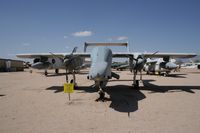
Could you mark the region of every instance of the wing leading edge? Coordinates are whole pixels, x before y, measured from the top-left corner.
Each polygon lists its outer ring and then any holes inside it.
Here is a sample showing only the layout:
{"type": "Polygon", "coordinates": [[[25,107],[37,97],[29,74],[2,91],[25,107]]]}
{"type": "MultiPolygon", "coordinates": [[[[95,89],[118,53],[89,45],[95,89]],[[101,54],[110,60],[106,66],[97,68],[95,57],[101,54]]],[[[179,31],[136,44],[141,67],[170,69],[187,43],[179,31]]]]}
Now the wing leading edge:
{"type": "MultiPolygon", "coordinates": [[[[27,53],[29,54],[17,54],[16,56],[20,58],[27,58],[32,59],[42,57],[54,58],[56,56],[57,57],[64,58],[66,56],[72,54],[70,53],[54,53],[53,55],[50,53],[37,53],[31,54],[27,53]]],[[[75,53],[72,55],[77,55],[81,57],[90,57],[90,54],[88,53],[75,53]]]]}
{"type": "Polygon", "coordinates": [[[157,54],[149,53],[144,53],[144,56],[147,58],[161,58],[165,57],[174,58],[191,58],[196,56],[198,54],[192,53],[155,53],[157,54]]]}
{"type": "MultiPolygon", "coordinates": [[[[150,53],[144,53],[145,58],[162,58],[166,57],[171,58],[191,58],[196,56],[196,54],[194,53],[156,53],[158,54],[150,53]]],[[[17,54],[16,56],[20,58],[31,58],[29,59],[37,58],[42,57],[40,56],[45,57],[52,58],[56,56],[59,57],[63,58],[64,56],[72,54],[70,53],[54,53],[53,55],[50,53],[37,53],[35,54],[17,54]]],[[[116,52],[118,53],[113,53],[112,56],[116,58],[133,58],[135,54],[136,55],[141,55],[142,53],[125,52],[116,52]]],[[[90,57],[90,53],[75,53],[73,54],[81,57],[89,58],[90,57]]]]}

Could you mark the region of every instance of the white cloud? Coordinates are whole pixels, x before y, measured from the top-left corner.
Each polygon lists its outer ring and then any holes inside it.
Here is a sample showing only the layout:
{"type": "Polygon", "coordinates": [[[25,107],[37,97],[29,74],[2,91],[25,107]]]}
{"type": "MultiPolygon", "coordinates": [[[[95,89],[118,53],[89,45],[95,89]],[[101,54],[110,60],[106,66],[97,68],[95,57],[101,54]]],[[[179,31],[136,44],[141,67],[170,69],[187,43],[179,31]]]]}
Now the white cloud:
{"type": "Polygon", "coordinates": [[[117,40],[121,41],[122,40],[127,40],[129,38],[125,36],[120,36],[116,38],[118,39],[117,40]]]}
{"type": "Polygon", "coordinates": [[[28,43],[22,43],[23,46],[30,46],[32,44],[28,43]]]}
{"type": "Polygon", "coordinates": [[[92,31],[78,31],[80,32],[76,32],[72,34],[73,36],[78,37],[83,37],[92,36],[93,32],[92,34],[92,31]]]}
{"type": "Polygon", "coordinates": [[[107,39],[109,41],[119,41],[128,40],[128,37],[124,36],[120,36],[116,37],[112,37],[107,39]]]}
{"type": "Polygon", "coordinates": [[[65,35],[64,38],[65,39],[69,37],[65,35]]]}

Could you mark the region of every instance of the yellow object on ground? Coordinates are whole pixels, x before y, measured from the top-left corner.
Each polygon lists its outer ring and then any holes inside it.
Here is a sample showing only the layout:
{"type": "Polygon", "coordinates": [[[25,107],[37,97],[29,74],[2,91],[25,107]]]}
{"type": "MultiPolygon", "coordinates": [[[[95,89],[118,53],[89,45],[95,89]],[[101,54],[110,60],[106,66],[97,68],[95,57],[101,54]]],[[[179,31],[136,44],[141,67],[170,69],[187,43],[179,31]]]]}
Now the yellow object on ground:
{"type": "Polygon", "coordinates": [[[70,83],[64,83],[64,93],[73,93],[74,91],[74,84],[70,83]]]}
{"type": "Polygon", "coordinates": [[[159,73],[157,72],[155,72],[155,75],[159,75],[159,73]]]}

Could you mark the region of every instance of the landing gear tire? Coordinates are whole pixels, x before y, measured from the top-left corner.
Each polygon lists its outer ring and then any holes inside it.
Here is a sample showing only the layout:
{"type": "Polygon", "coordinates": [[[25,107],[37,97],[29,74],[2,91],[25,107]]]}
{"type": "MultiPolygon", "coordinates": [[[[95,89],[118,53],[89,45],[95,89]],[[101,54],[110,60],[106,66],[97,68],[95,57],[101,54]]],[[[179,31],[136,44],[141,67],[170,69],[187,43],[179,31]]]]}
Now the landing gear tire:
{"type": "Polygon", "coordinates": [[[98,98],[102,99],[103,102],[105,98],[105,92],[102,91],[102,89],[99,93],[99,95],[100,97],[98,98]]]}
{"type": "Polygon", "coordinates": [[[159,77],[161,74],[161,72],[158,72],[159,77]]]}
{"type": "Polygon", "coordinates": [[[139,87],[139,80],[136,80],[135,85],[133,82],[133,87],[134,89],[138,89],[139,87]]]}
{"type": "Polygon", "coordinates": [[[71,79],[70,82],[72,84],[74,84],[74,89],[78,89],[76,88],[78,87],[76,83],[75,84],[73,79],[71,79]]]}
{"type": "Polygon", "coordinates": [[[55,69],[55,73],[58,74],[59,73],[59,69],[55,69]]]}
{"type": "Polygon", "coordinates": [[[96,99],[96,102],[100,101],[104,102],[105,100],[105,92],[103,90],[99,90],[99,97],[100,98],[96,99]]]}
{"type": "Polygon", "coordinates": [[[46,77],[48,74],[46,70],[45,71],[44,75],[45,74],[46,77]]]}
{"type": "Polygon", "coordinates": [[[168,75],[165,73],[162,75],[165,77],[168,75]]]}
{"type": "Polygon", "coordinates": [[[34,71],[31,70],[28,72],[32,73],[34,71]]]}

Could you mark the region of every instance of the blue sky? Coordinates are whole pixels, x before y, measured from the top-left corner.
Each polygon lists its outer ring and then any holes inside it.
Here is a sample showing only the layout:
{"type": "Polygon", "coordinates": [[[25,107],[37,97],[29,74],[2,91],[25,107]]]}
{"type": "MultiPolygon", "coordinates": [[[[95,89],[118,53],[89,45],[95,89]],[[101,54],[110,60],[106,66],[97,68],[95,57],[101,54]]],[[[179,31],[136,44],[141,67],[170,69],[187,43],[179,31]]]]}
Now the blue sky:
{"type": "MultiPolygon", "coordinates": [[[[144,51],[153,52],[158,50],[161,52],[193,52],[200,54],[200,0],[0,0],[0,58],[15,58],[15,54],[24,53],[55,52],[70,52],[74,46],[78,46],[80,51],[82,51],[84,42],[88,41],[93,42],[129,42],[131,51],[144,52],[144,51]]],[[[125,48],[114,48],[114,51],[125,51],[125,48]]]]}

